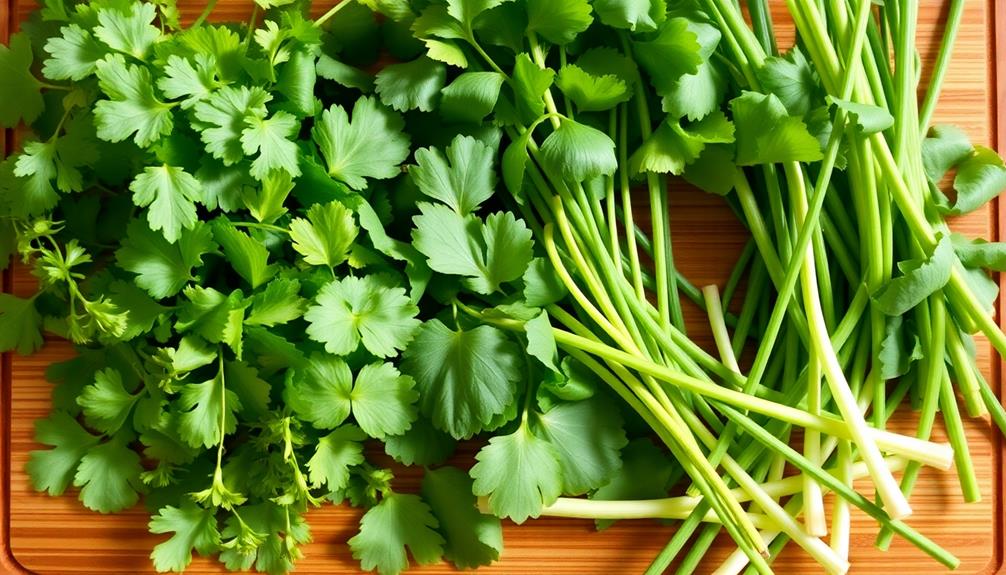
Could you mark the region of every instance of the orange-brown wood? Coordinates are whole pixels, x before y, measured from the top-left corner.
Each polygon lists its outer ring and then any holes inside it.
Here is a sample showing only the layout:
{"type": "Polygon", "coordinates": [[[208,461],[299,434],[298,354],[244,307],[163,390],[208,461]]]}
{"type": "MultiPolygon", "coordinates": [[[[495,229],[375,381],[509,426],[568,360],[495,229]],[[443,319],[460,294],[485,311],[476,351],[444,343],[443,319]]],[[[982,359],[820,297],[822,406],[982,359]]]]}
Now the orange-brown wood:
{"type": "MultiPolygon", "coordinates": [[[[142,508],[110,517],[83,510],[73,493],[57,498],[34,493],[23,470],[29,451],[41,447],[33,441],[33,421],[48,413],[50,387],[42,375],[47,366],[72,354],[68,343],[52,340],[33,357],[5,357],[0,366],[0,546],[0,572],[31,572],[43,574],[133,574],[153,572],[146,555],[161,538],[146,533],[147,513],[142,508]]],[[[968,422],[968,437],[984,500],[978,504],[963,504],[954,473],[924,470],[911,501],[915,512],[908,522],[961,558],[960,573],[999,573],[1003,562],[1003,505],[1002,440],[986,419],[968,422]]],[[[587,521],[547,519],[505,526],[505,550],[501,561],[484,572],[514,574],[527,573],[612,574],[641,572],[671,534],[673,528],[643,521],[623,522],[600,534],[587,521]]],[[[1006,147],[1006,130],[998,130],[996,110],[1006,104],[1006,90],[997,90],[995,78],[1006,78],[1006,61],[994,58],[996,37],[1006,42],[1006,6],[1002,0],[970,0],[935,120],[961,125],[974,141],[1006,147]]],[[[674,191],[672,209],[675,254],[683,271],[697,286],[724,280],[746,235],[720,199],[689,191],[674,191]]],[[[328,505],[308,515],[314,537],[297,569],[301,573],[355,573],[359,567],[349,554],[346,541],[355,531],[358,511],[328,505]]],[[[872,547],[876,525],[861,513],[853,514],[853,574],[938,573],[945,570],[899,539],[886,554],[872,547]]],[[[918,42],[925,62],[930,62],[938,45],[948,0],[923,0],[918,42]]],[[[956,228],[971,235],[998,238],[1006,220],[997,204],[955,223],[956,228]]],[[[780,573],[804,574],[821,572],[801,551],[790,547],[776,564],[780,573]]],[[[0,4],[0,39],[36,5],[32,0],[11,0],[11,5],[0,4]]],[[[222,20],[245,19],[251,0],[221,0],[213,16],[222,20]]],[[[33,291],[32,280],[20,267],[6,277],[6,290],[23,295],[33,291]]],[[[987,377],[999,387],[1001,362],[991,358],[987,344],[980,346],[979,361],[987,377]]],[[[710,572],[731,549],[729,541],[720,540],[701,571],[710,572]]],[[[210,559],[195,559],[189,573],[219,573],[223,570],[210,559]]],[[[914,433],[912,414],[899,415],[892,427],[905,433],[914,433]]],[[[178,0],[186,18],[191,19],[201,10],[202,2],[178,0]]],[[[400,475],[400,488],[414,488],[419,477],[412,471],[400,475]]],[[[454,568],[440,565],[414,570],[426,573],[451,573],[454,568]]],[[[701,331],[702,317],[690,309],[688,322],[701,331]]],[[[773,2],[778,22],[781,18],[783,2],[773,2]]],[[[458,461],[470,460],[472,449],[468,447],[458,461]]],[[[937,430],[935,439],[943,440],[942,430],[937,430]]],[[[866,483],[857,486],[869,494],[866,483]]]]}

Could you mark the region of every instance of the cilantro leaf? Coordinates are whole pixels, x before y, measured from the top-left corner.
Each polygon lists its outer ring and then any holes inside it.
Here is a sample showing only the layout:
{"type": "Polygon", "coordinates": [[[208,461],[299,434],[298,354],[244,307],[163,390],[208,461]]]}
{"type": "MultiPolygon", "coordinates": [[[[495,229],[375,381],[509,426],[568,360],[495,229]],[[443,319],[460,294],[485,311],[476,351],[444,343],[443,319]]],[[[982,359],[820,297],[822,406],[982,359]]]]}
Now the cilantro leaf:
{"type": "Polygon", "coordinates": [[[356,350],[361,341],[366,349],[377,357],[391,357],[408,344],[420,322],[415,318],[419,310],[405,295],[404,289],[382,285],[373,275],[361,278],[349,277],[327,284],[321,291],[316,299],[316,305],[308,309],[305,318],[308,322],[307,334],[311,339],[325,344],[326,351],[338,355],[349,354],[356,350]]]}
{"type": "Polygon", "coordinates": [[[295,370],[287,379],[284,395],[285,401],[299,417],[320,429],[333,429],[339,426],[349,417],[351,409],[352,373],[346,363],[340,358],[327,355],[315,354],[304,368],[295,370]]]}
{"type": "Polygon", "coordinates": [[[41,331],[42,327],[42,317],[36,308],[34,299],[23,299],[7,294],[0,294],[0,353],[15,350],[22,355],[28,355],[40,349],[44,342],[41,331]]]}
{"type": "Polygon", "coordinates": [[[473,491],[476,496],[488,496],[489,507],[496,516],[511,519],[519,525],[529,518],[537,518],[545,505],[554,503],[563,490],[562,470],[557,452],[550,442],[535,435],[527,425],[522,425],[512,433],[494,437],[476,455],[477,462],[469,473],[474,480],[473,491]]]}
{"type": "Polygon", "coordinates": [[[415,152],[417,165],[410,169],[410,175],[421,192],[450,206],[454,211],[463,216],[473,211],[483,202],[492,196],[496,181],[493,165],[494,150],[471,136],[457,136],[447,149],[447,158],[436,148],[421,148],[415,152]]]}
{"type": "Polygon", "coordinates": [[[593,21],[590,4],[585,0],[527,0],[528,31],[539,34],[553,44],[561,45],[570,43],[581,33],[585,31],[593,21]]]}
{"type": "MultiPolygon", "coordinates": [[[[341,85],[368,93],[374,90],[375,78],[368,73],[333,58],[323,53],[319,58],[316,67],[318,76],[335,82],[341,85]]],[[[392,106],[387,102],[383,102],[387,105],[392,106]]]]}
{"type": "Polygon", "coordinates": [[[811,110],[820,105],[825,96],[819,77],[799,46],[795,46],[784,56],[771,56],[766,59],[762,67],[756,70],[756,75],[763,89],[779,98],[791,115],[801,117],[806,116],[811,110]]]}
{"type": "Polygon", "coordinates": [[[246,233],[238,229],[226,219],[219,218],[213,222],[213,236],[222,249],[230,265],[254,290],[271,279],[275,274],[277,270],[276,266],[268,263],[269,253],[265,246],[252,238],[246,233]]]}
{"type": "Polygon", "coordinates": [[[213,288],[190,285],[183,291],[188,302],[181,303],[177,315],[176,330],[180,333],[193,331],[212,343],[225,343],[231,347],[240,359],[244,321],[244,314],[248,304],[240,290],[235,290],[229,295],[225,295],[213,288]]]}
{"type": "Polygon", "coordinates": [[[270,327],[287,323],[301,317],[307,309],[307,301],[299,295],[301,287],[300,283],[297,279],[277,278],[268,283],[265,289],[254,295],[252,299],[250,312],[244,323],[250,326],[263,326],[270,327]]]}
{"type": "Polygon", "coordinates": [[[320,105],[314,94],[317,77],[317,63],[315,55],[305,50],[298,50],[293,52],[289,59],[281,68],[275,89],[287,99],[284,108],[299,118],[314,116],[320,105]]]}
{"type": "Polygon", "coordinates": [[[422,496],[429,504],[438,521],[440,530],[445,539],[444,557],[460,569],[471,569],[490,564],[498,559],[503,550],[503,535],[499,518],[480,513],[476,505],[476,499],[472,492],[472,479],[462,471],[454,467],[444,467],[436,470],[429,470],[424,474],[422,482],[422,496]]]}
{"type": "Polygon", "coordinates": [[[264,180],[273,170],[281,170],[295,177],[300,175],[298,147],[290,138],[296,136],[300,129],[300,122],[293,115],[283,111],[279,111],[267,119],[253,116],[246,118],[247,127],[242,131],[241,137],[242,149],[246,155],[260,154],[252,162],[250,173],[255,179],[264,180]]]}
{"type": "Polygon", "coordinates": [[[948,215],[960,215],[969,213],[979,208],[1006,190],[1006,166],[1000,156],[992,149],[982,146],[976,146],[972,154],[961,162],[957,167],[957,173],[954,180],[954,188],[956,192],[956,200],[951,207],[941,210],[948,215]]]}
{"type": "Polygon", "coordinates": [[[657,26],[663,22],[666,17],[667,7],[665,0],[594,0],[593,8],[601,22],[610,27],[630,30],[634,32],[647,32],[656,30],[657,26]]]}
{"type": "Polygon", "coordinates": [[[214,552],[220,544],[220,536],[214,509],[204,509],[189,501],[184,501],[180,507],[166,506],[160,509],[156,515],[152,516],[149,525],[149,532],[157,534],[173,533],[171,537],[155,546],[150,555],[156,570],[160,572],[170,571],[181,572],[191,564],[193,550],[204,556],[214,552]]]}
{"type": "Polygon", "coordinates": [[[876,105],[871,105],[835,98],[828,96],[828,102],[847,113],[851,124],[855,126],[861,134],[867,135],[883,131],[894,125],[894,118],[886,109],[876,105]]]}
{"type": "Polygon", "coordinates": [[[111,99],[98,101],[94,108],[98,137],[110,142],[120,142],[131,137],[138,146],[147,147],[172,131],[174,124],[170,105],[160,101],[154,93],[150,72],[146,67],[128,64],[121,54],[113,54],[97,62],[97,75],[101,89],[111,99]]]}
{"type": "Polygon", "coordinates": [[[226,86],[212,94],[208,99],[197,103],[194,108],[195,119],[194,125],[200,132],[200,136],[208,152],[228,166],[233,165],[245,159],[244,146],[241,141],[244,130],[248,127],[247,119],[262,119],[267,115],[266,104],[273,98],[263,88],[243,86],[238,87],[226,86]]]}
{"type": "Polygon", "coordinates": [[[10,193],[11,210],[15,215],[24,216],[41,214],[52,209],[59,202],[59,195],[56,190],[63,192],[80,192],[83,188],[83,176],[78,168],[88,164],[96,159],[93,149],[94,142],[84,136],[67,131],[67,135],[42,142],[34,141],[26,143],[22,152],[18,155],[14,166],[13,175],[19,178],[10,193]]]}
{"type": "Polygon", "coordinates": [[[133,395],[125,389],[121,374],[113,368],[109,368],[96,372],[94,383],[84,388],[77,400],[89,426],[103,433],[109,434],[117,432],[125,422],[141,394],[133,395]]]}
{"type": "Polygon", "coordinates": [[[214,447],[223,440],[224,436],[231,434],[236,430],[237,424],[235,413],[241,410],[241,405],[236,393],[227,387],[224,370],[220,369],[214,378],[201,383],[183,385],[178,400],[179,407],[183,410],[179,419],[179,435],[190,447],[214,447]]]}
{"type": "Polygon", "coordinates": [[[385,452],[401,464],[408,465],[423,465],[427,466],[443,463],[454,451],[456,447],[456,441],[449,435],[437,429],[425,418],[419,417],[403,435],[385,437],[385,452]]]}
{"type": "Polygon", "coordinates": [[[404,122],[400,115],[381,106],[374,97],[362,97],[355,103],[352,114],[352,121],[344,108],[336,104],[323,112],[321,119],[312,130],[312,135],[325,161],[329,175],[356,190],[366,187],[366,178],[381,179],[391,178],[399,173],[399,166],[409,154],[409,137],[403,132],[404,122]]]}
{"type": "Polygon", "coordinates": [[[655,35],[644,40],[633,42],[634,53],[640,65],[649,75],[651,83],[660,95],[671,93],[682,76],[696,73],[703,61],[701,53],[702,47],[695,32],[690,29],[689,20],[682,17],[672,17],[661,23],[655,35]]]}
{"type": "Polygon", "coordinates": [[[946,235],[941,237],[931,256],[923,260],[911,260],[898,263],[903,275],[896,277],[887,283],[876,293],[872,297],[880,310],[890,316],[899,316],[905,314],[949,281],[956,258],[951,239],[946,235]]]}
{"type": "Polygon", "coordinates": [[[197,219],[195,203],[202,200],[202,187],[197,179],[182,168],[163,165],[154,167],[146,167],[143,172],[137,176],[130,185],[130,189],[133,193],[133,201],[139,207],[149,207],[147,217],[151,230],[161,230],[166,240],[173,244],[180,238],[182,228],[191,230],[196,225],[197,219]]]}
{"type": "Polygon", "coordinates": [[[530,124],[543,114],[545,106],[544,97],[545,92],[551,87],[556,73],[551,68],[542,68],[532,61],[528,54],[521,52],[516,58],[512,75],[512,86],[515,95],[518,115],[523,122],[530,124]]]}
{"type": "Polygon", "coordinates": [[[153,231],[143,220],[133,219],[128,226],[126,237],[116,254],[117,263],[124,269],[137,275],[136,283],[153,297],[159,299],[177,294],[190,280],[194,280],[193,269],[202,264],[202,256],[216,249],[210,226],[199,222],[189,231],[183,231],[178,241],[172,245],[162,234],[153,231]]]}
{"type": "Polygon", "coordinates": [[[126,446],[125,442],[118,438],[112,440],[89,449],[81,460],[74,477],[74,486],[81,488],[79,498],[86,508],[103,513],[113,513],[130,507],[138,502],[141,487],[140,474],[143,470],[137,453],[126,446]]]}
{"type": "Polygon", "coordinates": [[[660,125],[630,158],[630,165],[635,172],[671,173],[679,176],[688,165],[698,159],[707,144],[724,143],[734,143],[734,127],[719,110],[707,115],[701,120],[682,126],[681,121],[668,117],[660,125]]]}
{"type": "Polygon", "coordinates": [[[360,560],[362,569],[368,571],[376,569],[380,575],[397,575],[408,568],[407,548],[419,565],[431,564],[439,560],[443,553],[444,538],[436,531],[438,523],[427,504],[418,495],[390,493],[360,519],[360,532],[348,541],[354,558],[360,560]]]}
{"type": "Polygon", "coordinates": [[[107,51],[88,31],[75,24],[71,24],[60,29],[60,34],[49,39],[43,49],[51,56],[45,60],[42,70],[44,77],[53,80],[70,80],[79,81],[96,73],[96,63],[106,55],[107,51]]]}
{"type": "Polygon", "coordinates": [[[431,418],[434,425],[458,439],[466,439],[483,430],[493,419],[513,403],[522,374],[522,362],[520,350],[499,329],[485,325],[469,330],[451,330],[439,320],[434,319],[423,324],[413,341],[404,352],[403,371],[413,377],[420,395],[420,408],[423,414],[431,418]]]}
{"type": "Polygon", "coordinates": [[[54,447],[50,450],[35,450],[30,453],[26,469],[34,488],[39,491],[45,491],[54,496],[61,495],[69,486],[80,461],[90,448],[98,444],[99,438],[92,435],[82,428],[73,417],[63,411],[52,411],[46,419],[39,419],[35,424],[35,440],[39,443],[54,447]]]}
{"type": "Polygon", "coordinates": [[[375,89],[383,104],[401,112],[417,109],[424,112],[431,112],[438,102],[440,93],[444,86],[446,78],[446,69],[444,65],[425,56],[421,56],[414,61],[386,66],[377,74],[374,83],[375,89]]]}
{"type": "Polygon", "coordinates": [[[972,155],[974,149],[967,135],[957,127],[948,125],[935,125],[930,128],[929,133],[922,143],[922,160],[929,180],[934,183],[938,183],[951,168],[958,165],[972,155]]]}
{"type": "Polygon", "coordinates": [[[41,85],[31,72],[33,57],[29,36],[23,33],[12,34],[6,47],[0,43],[0,74],[4,79],[4,88],[0,93],[0,127],[12,128],[20,122],[31,123],[40,116],[44,109],[44,102],[40,91],[41,85]]]}
{"type": "Polygon", "coordinates": [[[367,439],[367,435],[355,425],[343,425],[327,435],[319,439],[314,455],[307,462],[310,480],[317,489],[324,486],[330,491],[338,491],[345,488],[348,484],[350,476],[350,468],[364,462],[363,449],[363,442],[367,439]]]}
{"type": "Polygon", "coordinates": [[[578,182],[602,175],[611,175],[617,167],[614,142],[604,133],[594,128],[572,120],[564,118],[557,129],[549,135],[541,145],[541,153],[543,160],[562,174],[567,179],[578,182]]]}
{"type": "Polygon", "coordinates": [[[346,261],[349,251],[359,232],[351,211],[340,202],[335,201],[325,204],[315,204],[307,211],[307,219],[297,218],[290,222],[290,237],[293,243],[293,248],[304,257],[304,261],[310,265],[333,268],[346,261]]]}
{"type": "Polygon", "coordinates": [[[524,323],[528,343],[527,348],[528,354],[537,359],[546,367],[555,372],[560,371],[556,364],[557,349],[548,315],[544,310],[534,318],[524,323]]]}
{"type": "Polygon", "coordinates": [[[332,429],[341,424],[352,414],[358,424],[369,436],[379,438],[403,433],[409,428],[416,415],[414,404],[418,395],[413,389],[413,381],[410,377],[401,375],[393,365],[386,363],[375,363],[364,366],[359,372],[354,383],[349,368],[341,359],[328,356],[314,356],[311,366],[297,372],[288,380],[285,395],[288,404],[303,418],[321,429],[332,429]]]}
{"type": "Polygon", "coordinates": [[[608,110],[621,103],[628,101],[632,97],[632,92],[624,81],[614,74],[595,76],[588,73],[574,64],[568,64],[560,69],[556,84],[559,88],[576,106],[581,112],[600,111],[608,110]]]}
{"type": "Polygon", "coordinates": [[[132,56],[138,60],[144,61],[150,49],[160,37],[160,30],[151,24],[156,17],[156,7],[149,3],[130,3],[125,5],[125,11],[114,8],[99,8],[97,12],[98,25],[94,29],[94,33],[97,38],[114,50],[132,56]]]}
{"type": "Polygon", "coordinates": [[[972,268],[982,268],[994,271],[1006,271],[1006,243],[1000,242],[989,242],[980,238],[972,240],[960,234],[954,233],[951,237],[955,252],[963,265],[972,268]]]}
{"type": "Polygon", "coordinates": [[[622,465],[618,452],[627,445],[627,441],[618,410],[611,409],[605,399],[594,398],[582,401],[560,403],[538,417],[536,430],[551,443],[557,455],[562,475],[564,494],[579,495],[605,485],[622,465]]]}
{"type": "Polygon", "coordinates": [[[446,120],[461,122],[478,123],[493,110],[499,97],[499,93],[505,79],[502,74],[495,72],[466,72],[457,77],[451,84],[441,90],[442,98],[440,106],[440,113],[446,120]]]}
{"type": "Polygon", "coordinates": [[[565,297],[567,290],[565,286],[560,280],[549,262],[543,258],[532,258],[523,276],[524,289],[523,293],[526,304],[535,307],[543,307],[559,301],[565,297]]]}
{"type": "Polygon", "coordinates": [[[413,389],[414,383],[413,378],[401,374],[391,363],[374,363],[364,366],[358,373],[350,397],[353,415],[359,425],[369,436],[381,439],[389,435],[398,435],[407,431],[416,417],[415,403],[419,394],[413,389]]]}
{"type": "Polygon", "coordinates": [[[466,285],[479,293],[490,294],[498,290],[502,284],[522,277],[532,257],[531,233],[521,220],[516,220],[511,212],[500,212],[490,215],[483,224],[474,216],[463,217],[444,205],[419,203],[420,214],[414,218],[413,242],[416,248],[429,258],[429,266],[440,273],[466,276],[466,285]]]}
{"type": "Polygon", "coordinates": [[[751,165],[792,161],[810,162],[820,160],[823,156],[820,144],[809,132],[803,121],[799,118],[789,115],[783,103],[774,94],[765,95],[752,92],[745,92],[740,96],[731,100],[730,105],[733,112],[736,129],[737,149],[737,165],[751,165]]]}

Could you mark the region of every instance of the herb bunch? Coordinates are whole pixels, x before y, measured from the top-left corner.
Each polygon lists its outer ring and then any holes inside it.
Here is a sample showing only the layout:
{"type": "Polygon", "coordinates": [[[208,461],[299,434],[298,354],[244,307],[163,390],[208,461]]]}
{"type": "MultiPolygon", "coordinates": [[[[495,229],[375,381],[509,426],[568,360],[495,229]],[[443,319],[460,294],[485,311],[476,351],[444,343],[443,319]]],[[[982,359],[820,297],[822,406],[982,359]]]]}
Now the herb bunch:
{"type": "Polygon", "coordinates": [[[181,571],[196,553],[216,556],[227,568],[287,573],[311,536],[304,514],[313,507],[344,502],[367,509],[349,545],[364,570],[392,573],[445,558],[463,569],[491,563],[502,553],[501,517],[520,523],[545,514],[593,518],[601,529],[617,519],[647,517],[682,521],[649,572],[661,572],[680,555],[680,573],[693,572],[722,528],[739,547],[719,572],[771,572],[770,559],[791,539],[834,574],[848,570],[849,507],[858,506],[882,524],[882,546],[896,533],[949,567],[957,559],[902,522],[920,465],[956,466],[966,500],[979,497],[951,381],[972,416],[989,410],[1002,428],[1006,414],[974,365],[972,333],[980,330],[1005,354],[1006,339],[989,315],[997,290],[985,271],[1003,268],[1002,245],[951,235],[944,218],[978,209],[1006,186],[1003,160],[951,127],[928,127],[960,17],[957,0],[929,95],[919,111],[915,98],[914,2],[788,2],[799,34],[798,46],[779,54],[765,2],[751,1],[752,28],[732,2],[485,0],[343,2],[311,21],[308,2],[258,0],[248,24],[209,25],[213,3],[186,28],[173,1],[46,2],[0,54],[15,87],[0,94],[0,125],[30,125],[22,150],[0,166],[0,258],[15,254],[39,277],[39,291],[29,299],[0,295],[0,348],[30,354],[43,344],[43,330],[75,341],[79,356],[52,369],[54,412],[37,426],[37,439],[52,449],[33,452],[27,469],[36,488],[57,496],[74,485],[84,506],[106,514],[144,501],[152,513],[150,531],[169,535],[150,555],[159,571],[181,571]],[[667,180],[677,176],[729,202],[752,233],[724,290],[694,287],[674,267],[667,180]],[[426,466],[420,494],[400,492],[375,447],[402,464],[426,466]],[[718,354],[703,350],[687,333],[684,298],[708,314],[718,354]],[[885,421],[906,396],[923,415],[915,438],[884,431],[885,421]],[[458,440],[485,439],[469,472],[446,464],[458,440]],[[942,411],[952,445],[929,442],[937,410],[942,411]],[[876,504],[851,488],[858,477],[870,477],[880,495],[876,504]],[[937,186],[950,169],[956,169],[953,202],[937,186]],[[829,527],[822,502],[827,490],[838,495],[829,527]],[[805,434],[801,452],[786,443],[795,426],[805,434]],[[749,343],[758,351],[749,369],[738,358],[749,343]],[[745,281],[744,305],[730,305],[745,281]]]}

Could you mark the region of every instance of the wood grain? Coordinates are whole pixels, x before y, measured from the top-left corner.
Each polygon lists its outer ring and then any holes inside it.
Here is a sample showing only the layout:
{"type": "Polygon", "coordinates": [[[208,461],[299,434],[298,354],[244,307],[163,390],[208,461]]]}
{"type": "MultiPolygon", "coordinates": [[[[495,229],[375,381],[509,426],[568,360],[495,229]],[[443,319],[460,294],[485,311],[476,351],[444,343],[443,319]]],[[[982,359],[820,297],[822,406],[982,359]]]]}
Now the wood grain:
{"type": "MultiPolygon", "coordinates": [[[[0,367],[0,428],[0,571],[48,574],[135,574],[152,572],[147,554],[163,538],[146,533],[147,513],[141,509],[104,517],[84,510],[72,493],[56,499],[33,492],[23,470],[29,452],[40,447],[33,440],[33,421],[48,412],[50,387],[43,378],[45,367],[72,354],[69,344],[52,340],[34,357],[5,357],[0,367]]],[[[986,420],[968,423],[968,438],[984,498],[980,504],[962,504],[953,472],[924,471],[912,499],[915,513],[908,522],[961,558],[960,573],[1000,573],[1003,558],[1002,441],[986,420]]],[[[640,574],[673,531],[653,522],[623,522],[604,532],[596,534],[590,522],[576,520],[541,520],[505,528],[506,548],[501,562],[482,572],[514,574],[640,574]]],[[[975,141],[1006,146],[1006,131],[996,129],[996,109],[1006,105],[1006,90],[998,89],[994,78],[1006,78],[1006,63],[993,57],[995,38],[1006,41],[1006,14],[994,14],[995,9],[1006,12],[1003,0],[971,0],[968,6],[935,121],[960,124],[975,141]]],[[[672,200],[674,248],[681,269],[697,285],[723,281],[747,235],[719,198],[677,189],[672,200]]],[[[354,531],[358,513],[350,509],[328,506],[309,515],[314,537],[297,569],[303,574],[358,572],[345,543],[354,531]]],[[[887,554],[872,548],[876,528],[870,519],[856,512],[853,525],[853,574],[938,573],[945,571],[903,541],[896,540],[887,554]]],[[[938,45],[947,8],[947,0],[924,0],[918,40],[927,63],[938,45]]],[[[954,226],[967,234],[998,238],[1006,217],[996,205],[958,221],[954,226]]],[[[780,573],[804,574],[821,572],[803,553],[791,546],[776,564],[780,573]]],[[[22,20],[35,4],[30,0],[13,0],[10,8],[0,4],[0,35],[8,32],[8,24],[22,20]]],[[[251,3],[246,0],[221,0],[213,17],[226,20],[245,18],[251,3]]],[[[990,356],[987,344],[980,347],[979,360],[989,381],[1000,382],[1001,363],[990,356]]],[[[23,295],[32,291],[31,278],[18,267],[4,288],[23,295]]],[[[710,572],[731,549],[729,541],[719,541],[701,571],[710,572]]],[[[196,559],[189,573],[222,573],[212,560],[196,559]]],[[[913,415],[903,413],[892,426],[906,433],[914,432],[913,415]]],[[[179,0],[184,16],[191,20],[202,8],[199,2],[179,0]]],[[[415,488],[416,472],[405,472],[399,479],[402,489],[415,488]]],[[[414,570],[421,573],[453,573],[452,567],[440,565],[414,570]]],[[[704,323],[695,310],[689,310],[689,323],[698,327],[704,323]]],[[[782,1],[773,3],[780,22],[782,1]]],[[[868,493],[865,482],[857,487],[868,493]]]]}

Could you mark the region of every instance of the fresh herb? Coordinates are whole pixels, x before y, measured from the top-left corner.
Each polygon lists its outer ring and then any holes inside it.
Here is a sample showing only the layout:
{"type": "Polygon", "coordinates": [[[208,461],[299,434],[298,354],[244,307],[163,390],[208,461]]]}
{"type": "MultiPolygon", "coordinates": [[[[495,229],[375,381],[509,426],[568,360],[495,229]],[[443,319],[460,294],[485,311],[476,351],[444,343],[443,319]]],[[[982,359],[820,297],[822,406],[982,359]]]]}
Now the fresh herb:
{"type": "Polygon", "coordinates": [[[52,368],[53,412],[37,424],[38,449],[26,465],[35,488],[55,496],[75,487],[84,506],[106,514],[146,502],[151,532],[167,536],[150,554],[157,571],[183,571],[196,554],[214,556],[229,570],[292,571],[312,533],[304,516],[310,508],[344,503],[364,509],[349,547],[363,569],[389,574],[445,559],[464,569],[490,564],[503,553],[501,517],[520,523],[546,514],[595,519],[600,529],[619,519],[647,517],[682,521],[648,572],[658,573],[679,558],[681,573],[695,570],[722,528],[738,547],[718,572],[771,572],[771,559],[791,539],[833,574],[848,570],[849,508],[856,505],[881,524],[881,546],[897,534],[948,567],[957,558],[902,522],[921,465],[957,469],[965,500],[979,497],[952,382],[973,417],[989,411],[1001,426],[1003,409],[974,365],[973,333],[981,331],[1005,355],[1006,339],[990,314],[998,290],[986,272],[1004,269],[1003,246],[951,234],[944,218],[976,210],[1006,188],[1004,161],[951,126],[928,126],[960,18],[957,0],[922,113],[916,103],[915,27],[918,5],[910,1],[787,2],[801,42],[779,55],[766,1],[750,1],[751,28],[736,4],[722,0],[627,2],[346,0],[312,22],[307,1],[257,1],[248,24],[209,24],[214,2],[187,28],[173,2],[48,2],[0,54],[11,88],[0,94],[0,126],[28,125],[21,151],[0,164],[0,256],[17,255],[40,281],[31,298],[0,294],[0,350],[29,354],[43,345],[43,331],[75,341],[79,356],[52,368]],[[751,239],[725,289],[694,287],[675,267],[668,181],[677,176],[726,199],[750,230],[751,239]],[[684,295],[707,314],[717,355],[707,352],[686,329],[684,295]],[[885,422],[907,396],[921,412],[916,438],[885,431],[885,422]],[[402,487],[375,445],[400,464],[426,466],[418,494],[402,487]],[[467,472],[450,464],[458,440],[479,440],[475,465],[467,472]],[[937,411],[942,412],[951,444],[929,442],[937,411]],[[876,504],[851,488],[856,478],[870,478],[880,497],[876,504]],[[822,502],[828,491],[837,495],[830,526],[822,502]],[[803,433],[802,453],[786,443],[795,428],[803,433]],[[952,200],[938,185],[954,169],[952,200]],[[745,277],[748,291],[739,307],[732,300],[745,277]],[[403,61],[379,66],[382,48],[403,61]],[[750,366],[739,359],[748,344],[757,351],[750,366]]]}

